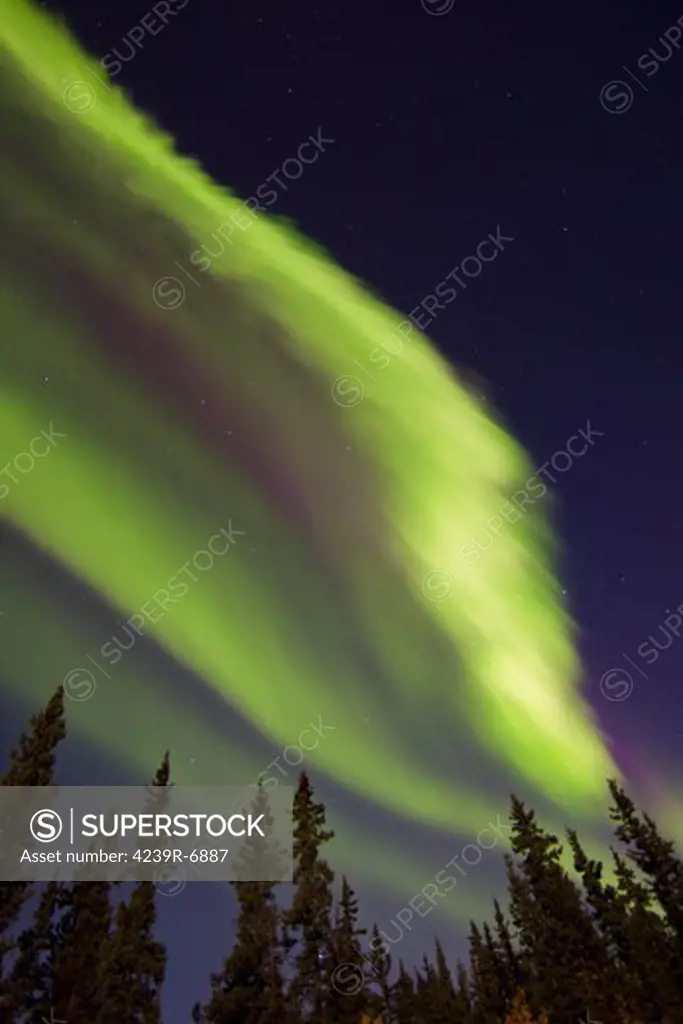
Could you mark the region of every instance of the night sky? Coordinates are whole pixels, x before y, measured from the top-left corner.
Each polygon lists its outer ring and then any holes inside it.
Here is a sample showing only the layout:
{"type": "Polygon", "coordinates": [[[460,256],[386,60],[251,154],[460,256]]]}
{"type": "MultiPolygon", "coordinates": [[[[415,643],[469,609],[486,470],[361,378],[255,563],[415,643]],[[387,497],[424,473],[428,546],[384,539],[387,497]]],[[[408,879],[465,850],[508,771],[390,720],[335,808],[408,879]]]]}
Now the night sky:
{"type": "MultiPolygon", "coordinates": [[[[540,468],[587,423],[602,435],[588,453],[555,477],[553,515],[562,546],[561,580],[578,627],[586,693],[636,794],[645,797],[663,783],[679,793],[683,769],[683,643],[676,639],[649,665],[636,651],[683,601],[683,528],[680,495],[682,461],[680,268],[682,151],[683,45],[655,67],[647,53],[668,56],[661,38],[683,13],[676,5],[596,4],[565,7],[452,4],[446,0],[305,5],[267,4],[226,5],[190,0],[156,36],[146,32],[140,49],[115,79],[220,184],[247,198],[317,130],[334,143],[300,179],[279,190],[271,214],[289,219],[383,300],[407,316],[455,269],[466,286],[427,326],[427,334],[494,410],[540,468]],[[513,240],[471,280],[457,269],[496,230],[513,240]],[[612,668],[629,672],[633,688],[623,700],[623,681],[600,680],[612,668]]],[[[230,901],[216,899],[216,887],[198,885],[192,899],[162,907],[162,924],[172,957],[168,986],[169,1021],[182,1021],[230,942],[230,901]]],[[[151,8],[142,0],[109,4],[64,0],[43,6],[62,12],[86,49],[98,57],[129,52],[124,36],[151,8]]],[[[369,921],[388,921],[397,910],[396,897],[359,889],[369,921]]],[[[13,704],[2,722],[2,752],[30,709],[13,704]]],[[[401,952],[419,958],[436,925],[427,919],[401,952]]],[[[64,771],[75,779],[81,773],[84,754],[71,752],[64,771]]],[[[444,924],[448,948],[461,951],[460,937],[444,924]]],[[[501,875],[491,871],[492,895],[501,875]]]]}

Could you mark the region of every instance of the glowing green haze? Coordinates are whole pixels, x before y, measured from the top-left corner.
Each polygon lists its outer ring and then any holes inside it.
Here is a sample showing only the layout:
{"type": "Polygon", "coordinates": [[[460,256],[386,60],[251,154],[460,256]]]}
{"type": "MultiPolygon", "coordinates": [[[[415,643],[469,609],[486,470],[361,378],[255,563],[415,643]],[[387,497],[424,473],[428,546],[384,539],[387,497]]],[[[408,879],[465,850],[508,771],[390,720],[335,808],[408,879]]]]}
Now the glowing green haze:
{"type": "MultiPolygon", "coordinates": [[[[246,214],[240,201],[215,184],[112,85],[103,72],[43,11],[18,0],[3,0],[1,109],[6,138],[0,164],[8,202],[3,213],[0,412],[1,464],[10,464],[50,422],[64,437],[15,484],[4,476],[0,512],[40,549],[101,595],[122,620],[140,612],[220,529],[241,531],[229,551],[192,582],[185,570],[186,592],[153,617],[143,611],[145,633],[282,747],[320,716],[332,729],[307,757],[318,770],[383,809],[456,834],[477,831],[504,807],[510,778],[562,809],[600,822],[606,775],[618,774],[579,690],[571,627],[551,571],[552,548],[540,501],[464,572],[438,573],[534,472],[530,461],[415,330],[357,405],[357,383],[342,379],[379,346],[394,352],[401,315],[387,308],[301,236],[264,214],[246,214]],[[189,257],[239,210],[230,242],[205,273],[189,257]]],[[[148,771],[150,747],[164,745],[179,721],[207,760],[246,782],[261,768],[244,731],[223,750],[218,726],[205,709],[170,691],[158,669],[141,669],[137,650],[109,663],[83,622],[82,604],[63,609],[58,591],[32,583],[13,593],[15,614],[42,643],[29,654],[19,640],[6,651],[8,680],[17,692],[46,687],[41,654],[65,673],[95,656],[112,678],[72,713],[82,734],[148,771]]],[[[393,853],[394,868],[406,886],[410,869],[393,853]]],[[[358,858],[348,838],[345,857],[358,858]]]]}

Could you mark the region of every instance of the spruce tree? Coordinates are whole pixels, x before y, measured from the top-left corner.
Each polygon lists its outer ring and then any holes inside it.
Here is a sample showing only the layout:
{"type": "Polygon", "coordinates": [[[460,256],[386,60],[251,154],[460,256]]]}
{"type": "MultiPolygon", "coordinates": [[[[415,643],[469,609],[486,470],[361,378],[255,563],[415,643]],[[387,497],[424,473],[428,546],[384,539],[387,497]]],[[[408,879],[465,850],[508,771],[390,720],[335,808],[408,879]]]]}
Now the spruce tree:
{"type": "Polygon", "coordinates": [[[0,777],[0,786],[49,786],[55,784],[54,774],[57,745],[66,737],[66,726],[64,712],[64,692],[61,685],[53,695],[44,709],[31,717],[28,731],[21,734],[16,748],[10,753],[8,770],[0,777]]]}
{"type": "Polygon", "coordinates": [[[415,982],[406,969],[402,961],[399,961],[397,977],[392,996],[392,1010],[391,1017],[395,1024],[419,1024],[418,1006],[415,982]]]}
{"type": "Polygon", "coordinates": [[[320,856],[320,850],[335,834],[326,829],[325,806],[316,802],[308,777],[304,771],[301,775],[294,801],[293,819],[294,829],[294,892],[290,908],[283,913],[287,946],[294,951],[293,963],[294,975],[288,990],[288,1004],[291,1011],[298,1015],[302,1022],[310,1021],[316,1024],[323,1020],[328,987],[326,977],[329,966],[329,945],[333,899],[332,890],[334,874],[327,861],[320,856]]]}
{"type": "Polygon", "coordinates": [[[470,981],[467,969],[459,959],[456,964],[456,983],[454,1007],[454,1020],[461,1024],[474,1024],[475,1019],[470,981]]]}
{"type": "Polygon", "coordinates": [[[511,926],[507,920],[497,898],[494,902],[494,917],[496,937],[496,944],[504,978],[503,987],[509,998],[518,990],[524,979],[520,959],[513,942],[511,926]]]}
{"type": "MultiPolygon", "coordinates": [[[[270,840],[253,835],[246,840],[236,865],[236,874],[242,879],[231,883],[238,902],[238,911],[236,943],[224,963],[221,971],[211,977],[211,996],[204,1008],[195,1007],[194,1019],[209,1024],[286,1024],[294,1019],[287,1010],[283,977],[284,956],[280,932],[280,914],[275,897],[276,881],[253,881],[248,879],[281,878],[284,872],[284,864],[281,853],[270,840]]],[[[267,836],[273,823],[266,791],[259,783],[252,808],[254,816],[263,815],[267,836]]]]}
{"type": "Polygon", "coordinates": [[[617,888],[603,882],[603,863],[588,858],[574,830],[568,830],[567,835],[573,854],[575,869],[582,879],[586,901],[593,911],[595,925],[604,937],[609,952],[611,967],[609,984],[621,995],[623,1012],[628,1008],[647,1021],[661,1018],[667,1008],[661,999],[659,975],[665,968],[668,938],[664,924],[650,908],[651,899],[645,887],[638,883],[633,872],[618,853],[612,850],[618,882],[617,888]]]}
{"type": "MultiPolygon", "coordinates": [[[[111,900],[114,883],[93,880],[94,869],[86,866],[71,883],[50,883],[43,890],[31,925],[20,937],[20,952],[13,974],[22,993],[22,1024],[38,1024],[52,1015],[67,1020],[88,1020],[92,1024],[119,1024],[123,1020],[135,1024],[160,1024],[159,1002],[165,954],[152,935],[154,920],[154,887],[151,882],[136,884],[128,901],[121,900],[114,915],[111,900]]],[[[154,786],[163,786],[168,778],[168,757],[154,779],[154,786]]]]}
{"type": "MultiPolygon", "coordinates": [[[[136,882],[129,897],[120,899],[116,907],[103,984],[101,1018],[97,1024],[116,1024],[124,1020],[133,1024],[161,1024],[161,993],[166,971],[166,949],[155,937],[156,913],[156,888],[152,881],[136,882]]],[[[170,759],[167,751],[149,789],[147,813],[164,813],[167,808],[170,783],[170,759]]]]}
{"type": "Polygon", "coordinates": [[[499,941],[494,936],[489,924],[485,922],[482,930],[487,953],[496,975],[498,990],[502,999],[503,1009],[510,1005],[517,987],[509,969],[506,954],[499,941]]]}
{"type": "Polygon", "coordinates": [[[642,1014],[648,1020],[675,1021],[683,1001],[683,970],[678,953],[676,938],[655,899],[650,887],[638,879],[632,865],[617,851],[612,851],[617,885],[613,896],[611,886],[607,893],[612,903],[625,908],[626,920],[624,945],[626,952],[625,961],[627,977],[637,979],[638,997],[628,1004],[635,1009],[642,1008],[642,1014]]]}
{"type": "Polygon", "coordinates": [[[374,924],[368,957],[373,975],[373,983],[379,994],[370,999],[370,1005],[374,1010],[377,1016],[382,1016],[383,1020],[388,1020],[391,1008],[392,988],[391,976],[392,960],[381,938],[378,926],[374,924]]]}
{"type": "Polygon", "coordinates": [[[122,1019],[134,1024],[161,1024],[161,995],[166,966],[166,951],[164,945],[154,937],[156,918],[155,888],[152,882],[144,881],[135,885],[128,899],[122,899],[116,906],[102,989],[101,1016],[97,1018],[97,1024],[118,1024],[122,1019]]]}
{"type": "Polygon", "coordinates": [[[562,849],[556,836],[546,832],[538,825],[533,811],[529,810],[513,796],[511,814],[513,828],[512,847],[516,862],[508,861],[511,914],[522,944],[522,968],[527,971],[531,1010],[536,1013],[546,1010],[556,1024],[572,1024],[589,1010],[595,1018],[609,1024],[618,1020],[618,995],[604,984],[609,975],[609,953],[605,941],[593,924],[591,914],[583,902],[580,890],[560,864],[562,849]]]}
{"type": "Polygon", "coordinates": [[[39,1024],[52,1015],[66,1019],[87,1019],[97,1024],[103,1000],[103,984],[106,972],[111,914],[109,898],[110,883],[87,881],[87,869],[72,883],[51,882],[43,886],[30,924],[19,936],[18,953],[10,978],[9,990],[19,996],[13,999],[13,1015],[10,1019],[22,1024],[39,1024]]]}
{"type": "MultiPolygon", "coordinates": [[[[10,752],[8,769],[0,778],[0,785],[10,787],[42,787],[54,785],[54,772],[57,746],[66,736],[66,727],[64,713],[64,692],[61,686],[52,697],[44,709],[31,717],[28,731],[21,734],[17,747],[10,752]]],[[[0,969],[2,965],[2,956],[8,940],[7,931],[11,923],[16,921],[22,906],[29,894],[30,883],[0,882],[0,969]]],[[[0,827],[4,826],[0,819],[0,827]]]]}
{"type": "Polygon", "coordinates": [[[674,843],[661,837],[654,821],[646,814],[638,815],[631,800],[615,780],[609,780],[609,789],[614,802],[609,814],[617,826],[614,833],[627,846],[627,855],[647,878],[655,897],[661,906],[676,937],[680,956],[683,957],[683,861],[676,855],[674,843]]]}
{"type": "Polygon", "coordinates": [[[618,896],[626,905],[628,914],[627,929],[627,940],[633,972],[639,978],[641,992],[644,997],[645,1014],[647,1019],[659,1019],[672,1024],[680,1014],[680,1008],[683,1004],[683,972],[676,937],[664,916],[655,910],[656,902],[649,887],[637,880],[633,866],[617,852],[613,851],[618,896]]]}
{"type": "Polygon", "coordinates": [[[55,1017],[70,1021],[97,1021],[101,1010],[104,985],[109,961],[112,915],[112,908],[110,900],[111,883],[86,879],[88,872],[83,872],[83,877],[70,883],[60,884],[56,894],[52,949],[49,967],[49,975],[51,982],[51,1007],[55,1017]]]}
{"type": "MultiPolygon", "coordinates": [[[[55,785],[54,772],[57,746],[65,738],[64,691],[60,685],[44,709],[31,717],[28,730],[21,734],[17,746],[11,751],[7,770],[0,779],[0,785],[10,787],[42,787],[55,785]]],[[[0,882],[0,1016],[25,999],[27,980],[20,981],[11,964],[13,953],[18,953],[18,937],[13,933],[22,910],[30,897],[32,890],[31,882],[0,882]]],[[[27,965],[31,957],[30,942],[32,933],[26,933],[23,938],[21,951],[22,959],[27,965]]],[[[4,823],[0,814],[0,832],[16,814],[11,808],[4,823]]],[[[6,847],[6,857],[17,852],[6,847]]]]}
{"type": "Polygon", "coordinates": [[[422,1019],[425,1015],[425,1007],[429,1003],[428,994],[431,992],[436,979],[436,973],[435,969],[426,956],[427,955],[423,955],[421,966],[415,973],[416,978],[415,991],[415,1003],[418,1016],[422,1019]]]}
{"type": "Polygon", "coordinates": [[[321,952],[324,986],[327,993],[324,1020],[320,1018],[320,1024],[357,1024],[360,1015],[370,1010],[372,1001],[370,990],[372,980],[372,968],[361,952],[360,940],[368,931],[358,926],[358,901],[346,878],[343,877],[339,902],[335,910],[335,919],[330,931],[329,938],[321,952]],[[337,973],[343,968],[347,971],[346,984],[337,973]]]}
{"type": "Polygon", "coordinates": [[[434,966],[423,964],[422,981],[418,985],[417,1000],[419,1004],[419,1014],[425,1024],[439,1024],[443,1021],[454,1021],[457,1007],[455,990],[452,978],[441,943],[437,939],[435,945],[435,959],[434,966]]]}
{"type": "Polygon", "coordinates": [[[61,909],[61,887],[59,883],[50,882],[42,887],[30,924],[19,935],[16,946],[17,953],[4,993],[6,997],[2,1007],[7,1020],[23,1024],[42,1024],[43,1019],[49,1020],[54,1006],[54,993],[52,967],[56,938],[56,923],[61,909]]]}
{"type": "Polygon", "coordinates": [[[485,924],[484,936],[475,923],[471,921],[469,938],[470,960],[470,970],[475,1007],[474,1017],[476,1024],[498,1024],[504,1015],[507,1001],[507,994],[502,982],[504,967],[495,950],[490,931],[485,924]]]}

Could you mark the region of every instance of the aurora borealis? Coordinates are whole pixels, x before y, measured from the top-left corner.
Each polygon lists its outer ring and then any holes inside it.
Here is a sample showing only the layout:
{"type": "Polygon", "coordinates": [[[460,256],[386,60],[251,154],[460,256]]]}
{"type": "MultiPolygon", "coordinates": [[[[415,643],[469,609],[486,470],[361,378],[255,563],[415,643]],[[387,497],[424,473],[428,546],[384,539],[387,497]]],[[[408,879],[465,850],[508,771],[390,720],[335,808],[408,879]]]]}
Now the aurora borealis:
{"type": "MultiPolygon", "coordinates": [[[[80,739],[139,775],[169,746],[178,782],[249,783],[312,723],[326,724],[305,763],[334,794],[335,864],[359,882],[387,887],[400,907],[443,866],[438,856],[406,850],[400,840],[402,826],[434,831],[460,847],[506,811],[509,790],[517,786],[559,831],[570,816],[603,852],[606,776],[621,774],[583,694],[574,631],[556,575],[549,500],[536,501],[499,533],[484,556],[462,572],[448,570],[448,594],[442,601],[433,582],[537,472],[529,457],[418,331],[397,335],[405,316],[389,308],[275,214],[252,211],[187,157],[43,11],[20,0],[3,0],[0,100],[5,139],[0,165],[6,195],[2,213],[0,460],[4,468],[0,515],[8,536],[2,568],[2,680],[16,700],[42,701],[65,676],[78,686],[93,676],[96,692],[69,705],[70,727],[80,739]],[[380,348],[393,356],[360,400],[349,375],[380,348]],[[203,270],[193,258],[228,223],[226,244],[203,270]],[[220,554],[209,542],[223,531],[235,538],[220,554]],[[32,443],[52,431],[56,441],[44,456],[32,443]],[[391,817],[395,833],[358,823],[391,817]],[[213,556],[203,569],[198,551],[213,556]]],[[[486,902],[473,878],[457,901],[444,901],[439,912],[460,924],[486,902]]]]}

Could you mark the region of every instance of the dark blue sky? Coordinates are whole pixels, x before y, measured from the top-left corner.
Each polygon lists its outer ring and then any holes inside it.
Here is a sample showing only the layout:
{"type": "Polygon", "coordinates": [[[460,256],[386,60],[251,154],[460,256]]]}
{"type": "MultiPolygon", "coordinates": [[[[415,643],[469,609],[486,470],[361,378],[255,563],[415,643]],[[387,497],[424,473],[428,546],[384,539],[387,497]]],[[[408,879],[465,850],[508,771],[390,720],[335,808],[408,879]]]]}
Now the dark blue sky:
{"type": "MultiPolygon", "coordinates": [[[[636,651],[683,600],[681,302],[683,46],[659,65],[644,54],[668,55],[661,37],[683,13],[675,4],[597,3],[559,7],[457,3],[444,15],[428,14],[417,0],[306,4],[258,3],[226,5],[190,0],[155,37],[149,34],[116,79],[217,180],[246,198],[318,127],[335,142],[305,177],[280,192],[274,214],[288,217],[392,305],[408,314],[497,227],[515,240],[429,325],[429,334],[448,357],[478,384],[539,467],[588,421],[605,435],[557,481],[556,520],[564,547],[563,576],[580,630],[588,693],[620,756],[636,777],[649,765],[669,774],[672,786],[683,777],[683,643],[675,642],[649,667],[636,651]],[[598,686],[605,670],[622,666],[634,676],[634,690],[626,701],[605,701],[598,686]],[[647,680],[623,659],[625,654],[645,671],[647,680]]],[[[230,943],[228,915],[216,910],[216,887],[202,886],[181,928],[164,906],[161,913],[175,955],[170,997],[187,1007],[215,961],[216,942],[230,943]]],[[[64,13],[86,47],[97,55],[129,52],[123,38],[151,9],[147,0],[120,0],[118,4],[64,0],[46,6],[64,13]]]]}

